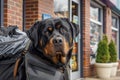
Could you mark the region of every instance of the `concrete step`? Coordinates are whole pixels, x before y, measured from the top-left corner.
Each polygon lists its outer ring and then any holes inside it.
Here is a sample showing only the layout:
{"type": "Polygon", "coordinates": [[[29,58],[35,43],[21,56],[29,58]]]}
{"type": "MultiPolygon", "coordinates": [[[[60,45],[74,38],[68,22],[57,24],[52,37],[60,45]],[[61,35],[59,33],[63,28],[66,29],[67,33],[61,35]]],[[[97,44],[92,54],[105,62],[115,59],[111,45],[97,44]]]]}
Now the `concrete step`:
{"type": "Polygon", "coordinates": [[[76,80],[120,80],[120,68],[117,72],[117,76],[116,77],[112,77],[108,79],[101,79],[97,77],[94,77],[82,78],[76,80]]]}
{"type": "Polygon", "coordinates": [[[76,80],[120,80],[120,77],[118,76],[109,78],[105,79],[95,78],[82,78],[76,80]]]}

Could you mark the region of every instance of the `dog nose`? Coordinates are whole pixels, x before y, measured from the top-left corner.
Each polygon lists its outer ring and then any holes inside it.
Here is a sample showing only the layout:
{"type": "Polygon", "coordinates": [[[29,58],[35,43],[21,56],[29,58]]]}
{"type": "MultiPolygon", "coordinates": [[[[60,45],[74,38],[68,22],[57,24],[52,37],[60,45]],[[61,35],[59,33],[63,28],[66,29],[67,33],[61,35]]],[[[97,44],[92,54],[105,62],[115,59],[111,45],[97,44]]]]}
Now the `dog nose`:
{"type": "Polygon", "coordinates": [[[53,39],[53,44],[56,45],[61,45],[63,42],[61,37],[57,37],[53,39]]]}

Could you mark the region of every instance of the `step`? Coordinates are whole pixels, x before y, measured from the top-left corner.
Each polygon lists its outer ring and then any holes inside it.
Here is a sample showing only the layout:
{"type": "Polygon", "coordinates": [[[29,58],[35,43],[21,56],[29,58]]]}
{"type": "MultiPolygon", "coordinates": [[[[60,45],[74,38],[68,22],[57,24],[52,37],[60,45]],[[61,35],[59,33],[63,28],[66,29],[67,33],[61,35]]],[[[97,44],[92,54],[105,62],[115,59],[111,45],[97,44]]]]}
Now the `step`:
{"type": "MultiPolygon", "coordinates": [[[[103,79],[106,80],[120,80],[120,68],[117,72],[117,76],[116,77],[112,77],[108,79],[103,79]]],[[[91,77],[93,78],[89,77],[87,78],[81,78],[76,80],[104,80],[96,77],[91,77]]]]}

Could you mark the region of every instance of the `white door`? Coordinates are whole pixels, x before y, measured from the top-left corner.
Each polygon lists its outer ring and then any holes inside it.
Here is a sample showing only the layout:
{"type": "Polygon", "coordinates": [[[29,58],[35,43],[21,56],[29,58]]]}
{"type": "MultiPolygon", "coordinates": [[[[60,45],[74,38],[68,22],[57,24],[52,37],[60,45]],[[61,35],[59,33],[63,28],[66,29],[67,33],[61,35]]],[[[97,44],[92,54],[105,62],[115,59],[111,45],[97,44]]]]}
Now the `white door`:
{"type": "MultiPolygon", "coordinates": [[[[72,70],[69,72],[71,72],[70,75],[71,75],[70,79],[73,80],[80,78],[80,36],[76,37],[76,39],[74,40],[74,44],[72,56],[70,63],[72,70]]],[[[80,0],[70,0],[70,20],[75,23],[79,25],[80,27],[80,0]]]]}

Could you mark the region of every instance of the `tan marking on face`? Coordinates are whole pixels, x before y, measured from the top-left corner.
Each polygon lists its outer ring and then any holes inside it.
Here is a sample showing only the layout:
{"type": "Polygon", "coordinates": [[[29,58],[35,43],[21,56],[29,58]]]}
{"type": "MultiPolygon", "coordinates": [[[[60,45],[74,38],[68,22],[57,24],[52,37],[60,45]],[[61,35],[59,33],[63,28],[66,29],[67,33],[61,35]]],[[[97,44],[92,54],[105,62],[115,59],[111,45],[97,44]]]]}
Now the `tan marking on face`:
{"type": "Polygon", "coordinates": [[[64,45],[64,50],[65,56],[63,57],[62,55],[61,59],[61,62],[65,64],[67,61],[67,55],[70,48],[69,45],[69,43],[64,39],[63,43],[64,45]]]}
{"type": "Polygon", "coordinates": [[[45,53],[45,54],[49,55],[53,54],[55,50],[54,51],[54,46],[52,42],[52,38],[50,41],[50,43],[49,41],[44,49],[45,53]]]}
{"type": "Polygon", "coordinates": [[[73,39],[72,41],[72,36],[70,39],[70,43],[72,43],[73,39]]]}
{"type": "Polygon", "coordinates": [[[56,54],[55,51],[55,49],[52,39],[48,42],[44,49],[45,54],[48,55],[52,55],[51,60],[52,58],[52,60],[56,65],[59,61],[59,60],[63,63],[65,64],[67,60],[67,55],[70,48],[69,45],[69,44],[63,37],[63,49],[65,56],[62,56],[62,54],[59,58],[56,54]],[[53,57],[53,55],[54,55],[54,56],[53,57]]]}
{"type": "Polygon", "coordinates": [[[64,46],[64,50],[65,54],[67,54],[70,48],[69,44],[64,38],[64,44],[63,42],[64,46]]]}
{"type": "Polygon", "coordinates": [[[61,57],[61,62],[65,64],[67,60],[66,61],[66,57],[61,57]]]}
{"type": "Polygon", "coordinates": [[[42,46],[42,40],[40,40],[40,46],[42,46]]]}
{"type": "Polygon", "coordinates": [[[52,27],[48,27],[48,30],[51,31],[54,29],[52,27]]]}
{"type": "Polygon", "coordinates": [[[58,59],[55,55],[55,57],[52,57],[52,61],[56,64],[58,63],[58,59]]]}
{"type": "Polygon", "coordinates": [[[45,53],[48,54],[48,53],[47,49],[44,49],[45,53]]]}

